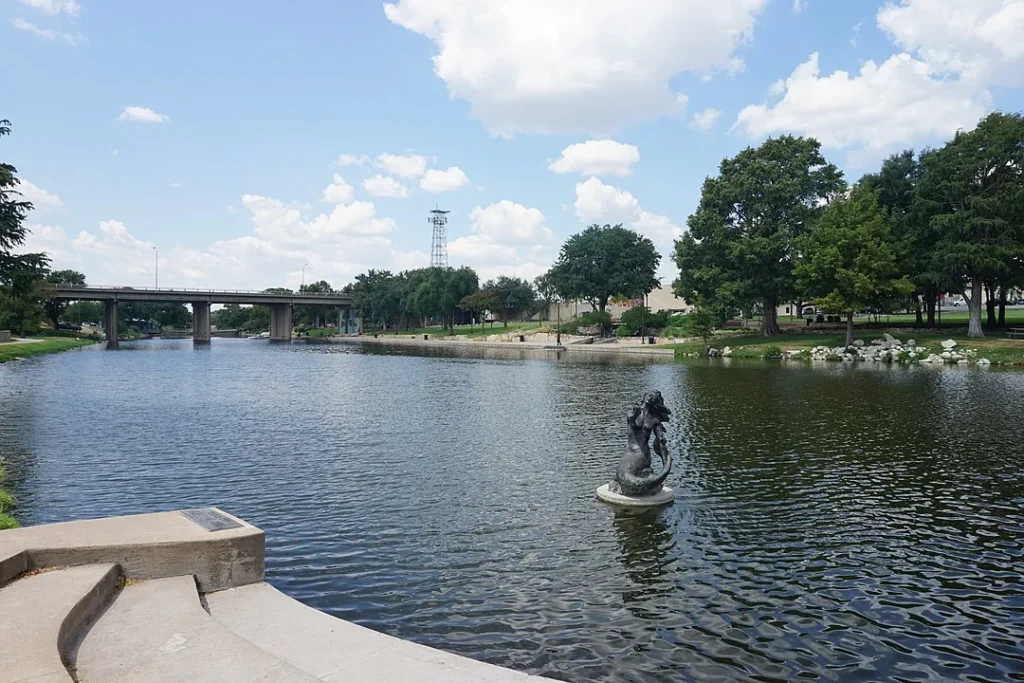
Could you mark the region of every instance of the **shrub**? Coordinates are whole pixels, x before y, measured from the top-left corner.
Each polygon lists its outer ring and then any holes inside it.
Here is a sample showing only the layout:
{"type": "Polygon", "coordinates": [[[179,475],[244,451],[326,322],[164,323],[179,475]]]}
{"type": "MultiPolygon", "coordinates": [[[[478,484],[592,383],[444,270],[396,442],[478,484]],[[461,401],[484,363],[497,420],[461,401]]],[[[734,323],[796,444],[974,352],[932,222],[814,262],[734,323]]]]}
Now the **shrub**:
{"type": "Polygon", "coordinates": [[[669,326],[664,329],[661,336],[666,337],[682,338],[690,336],[687,326],[669,326]]]}
{"type": "Polygon", "coordinates": [[[6,514],[5,510],[14,506],[15,502],[14,498],[5,490],[2,487],[5,478],[5,474],[2,461],[0,461],[0,530],[17,527],[18,523],[10,515],[6,514]]]}
{"type": "Polygon", "coordinates": [[[616,336],[622,338],[634,336],[631,328],[620,324],[616,331],[616,336]]]}
{"type": "Polygon", "coordinates": [[[595,311],[587,314],[582,320],[577,323],[581,326],[599,326],[600,334],[605,335],[611,328],[612,322],[610,313],[606,311],[595,311]]]}

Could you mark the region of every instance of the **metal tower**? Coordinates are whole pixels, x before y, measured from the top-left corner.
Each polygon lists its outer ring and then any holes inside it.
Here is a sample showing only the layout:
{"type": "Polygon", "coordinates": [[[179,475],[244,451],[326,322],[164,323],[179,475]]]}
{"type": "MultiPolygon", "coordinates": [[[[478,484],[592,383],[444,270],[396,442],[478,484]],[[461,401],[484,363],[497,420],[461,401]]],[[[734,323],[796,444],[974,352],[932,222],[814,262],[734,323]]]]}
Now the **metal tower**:
{"type": "Polygon", "coordinates": [[[435,207],[430,213],[428,220],[432,227],[431,267],[448,268],[447,242],[447,215],[450,211],[440,209],[435,207]]]}

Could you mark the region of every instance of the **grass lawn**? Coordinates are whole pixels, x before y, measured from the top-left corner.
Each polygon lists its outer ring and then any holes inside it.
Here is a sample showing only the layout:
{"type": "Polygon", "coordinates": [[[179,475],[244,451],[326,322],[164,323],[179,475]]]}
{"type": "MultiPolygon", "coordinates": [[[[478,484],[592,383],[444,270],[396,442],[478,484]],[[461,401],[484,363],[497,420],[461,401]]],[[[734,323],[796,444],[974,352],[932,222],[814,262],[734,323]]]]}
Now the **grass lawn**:
{"type": "MultiPolygon", "coordinates": [[[[845,333],[784,333],[774,337],[763,337],[755,335],[741,335],[717,336],[710,341],[710,345],[719,349],[729,346],[733,348],[733,358],[755,358],[759,359],[777,357],[782,351],[809,350],[817,346],[841,347],[845,342],[845,333]]],[[[963,334],[953,334],[929,331],[917,331],[910,333],[901,333],[892,335],[904,343],[910,339],[915,340],[917,346],[925,347],[928,353],[942,353],[941,341],[951,338],[958,342],[958,348],[977,349],[977,356],[987,358],[994,363],[1024,365],[1024,339],[1007,339],[1004,334],[997,334],[981,339],[969,339],[963,334]]],[[[662,345],[661,348],[674,348],[678,355],[699,354],[703,352],[703,343],[698,341],[675,344],[662,345]]],[[[867,343],[882,336],[882,332],[874,330],[861,330],[855,337],[863,340],[867,343]]]]}
{"type": "Polygon", "coordinates": [[[6,475],[3,466],[2,460],[0,460],[0,530],[13,528],[18,526],[17,521],[4,511],[13,506],[15,502],[13,498],[3,487],[4,480],[6,475]]]}
{"type": "MultiPolygon", "coordinates": [[[[509,322],[508,327],[504,327],[502,323],[497,322],[492,325],[456,325],[454,335],[473,337],[495,334],[512,333],[518,331],[535,331],[546,327],[551,328],[553,323],[546,321],[540,323],[535,322],[509,322]]],[[[438,327],[390,330],[385,332],[376,330],[363,332],[366,334],[378,334],[382,336],[403,336],[427,334],[432,335],[445,335],[449,332],[438,327]]]]}
{"type": "MultiPolygon", "coordinates": [[[[965,306],[954,308],[944,308],[941,317],[941,327],[967,326],[969,314],[965,306]]],[[[916,321],[916,314],[884,315],[880,315],[878,319],[878,325],[913,325],[916,321]]],[[[1024,307],[1017,308],[1007,308],[1005,312],[1007,326],[1017,326],[1024,327],[1024,307]]],[[[779,315],[778,321],[780,325],[805,327],[804,318],[785,315],[779,315]]],[[[857,324],[875,323],[875,316],[860,316],[854,318],[857,324]]],[[[984,309],[982,315],[982,324],[987,318],[984,309]]],[[[935,320],[938,324],[938,312],[935,320]]]]}
{"type": "Polygon", "coordinates": [[[15,359],[63,351],[93,344],[94,340],[62,337],[47,337],[23,343],[15,342],[0,344],[0,363],[15,359]]]}

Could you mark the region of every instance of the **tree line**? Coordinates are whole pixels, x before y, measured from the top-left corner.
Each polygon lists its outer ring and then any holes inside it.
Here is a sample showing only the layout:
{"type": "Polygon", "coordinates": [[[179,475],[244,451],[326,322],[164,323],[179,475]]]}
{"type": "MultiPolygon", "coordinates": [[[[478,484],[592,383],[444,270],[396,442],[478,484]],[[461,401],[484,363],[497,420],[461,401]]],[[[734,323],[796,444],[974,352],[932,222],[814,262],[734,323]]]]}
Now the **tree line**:
{"type": "Polygon", "coordinates": [[[705,179],[697,211],[688,218],[689,231],[675,244],[674,259],[680,271],[674,286],[675,293],[722,319],[734,311],[761,316],[761,334],[769,336],[779,333],[776,310],[782,303],[812,301],[828,312],[846,316],[848,340],[852,340],[853,316],[861,311],[915,310],[920,325],[934,326],[936,304],[943,292],[963,293],[969,309],[968,336],[983,337],[982,303],[987,293],[987,325],[1005,324],[1005,307],[1012,292],[1024,285],[1024,116],[993,112],[969,132],[960,132],[942,147],[915,152],[910,149],[887,158],[880,168],[849,187],[837,167],[824,159],[817,139],[788,136],[771,139],[722,162],[717,176],[705,179]]]}

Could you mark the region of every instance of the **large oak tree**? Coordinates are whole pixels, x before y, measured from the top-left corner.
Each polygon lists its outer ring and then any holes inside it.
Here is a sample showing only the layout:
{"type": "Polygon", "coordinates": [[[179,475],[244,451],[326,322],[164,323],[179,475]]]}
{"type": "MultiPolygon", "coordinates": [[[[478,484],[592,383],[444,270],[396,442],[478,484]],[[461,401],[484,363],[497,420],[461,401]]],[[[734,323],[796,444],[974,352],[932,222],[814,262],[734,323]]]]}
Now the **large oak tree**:
{"type": "Polygon", "coordinates": [[[661,257],[651,240],[620,225],[598,225],[594,224],[568,239],[562,246],[559,257],[548,273],[548,277],[558,294],[565,299],[577,299],[586,301],[603,313],[610,298],[637,298],[647,294],[659,285],[656,273],[661,257]]]}
{"type": "Polygon", "coordinates": [[[984,118],[972,132],[958,132],[954,139],[943,147],[922,157],[923,172],[919,192],[919,200],[930,215],[931,225],[937,237],[933,256],[935,267],[964,288],[969,310],[968,337],[983,337],[981,315],[983,290],[986,283],[1013,277],[1024,253],[1024,115],[994,113],[984,118]]]}
{"type": "Polygon", "coordinates": [[[705,179],[698,209],[688,220],[689,232],[677,241],[674,258],[681,272],[674,289],[677,295],[706,307],[749,310],[759,304],[762,312],[761,334],[768,336],[778,334],[777,305],[794,298],[796,293],[793,272],[799,238],[810,230],[829,201],[845,189],[842,173],[821,155],[819,142],[812,138],[785,136],[768,140],[756,148],[748,148],[721,163],[718,177],[705,179]]]}

